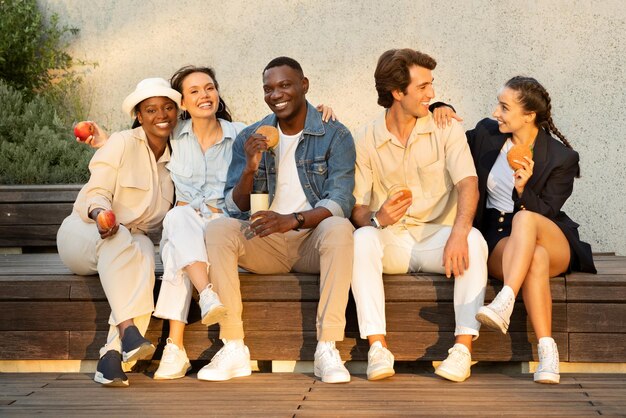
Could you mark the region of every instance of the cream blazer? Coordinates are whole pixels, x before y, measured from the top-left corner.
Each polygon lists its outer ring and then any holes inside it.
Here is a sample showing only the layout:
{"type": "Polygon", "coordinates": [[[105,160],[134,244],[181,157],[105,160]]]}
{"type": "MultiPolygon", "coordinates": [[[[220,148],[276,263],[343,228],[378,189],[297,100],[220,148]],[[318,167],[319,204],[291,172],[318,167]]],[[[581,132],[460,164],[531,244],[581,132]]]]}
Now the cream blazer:
{"type": "Polygon", "coordinates": [[[154,155],[149,147],[143,127],[141,127],[112,134],[104,146],[97,150],[89,163],[90,179],[81,190],[74,205],[74,209],[86,223],[94,223],[87,215],[95,208],[112,209],[118,222],[133,232],[138,230],[144,233],[160,228],[163,218],[174,202],[174,186],[165,165],[171,160],[169,146],[159,160],[155,161],[154,155]]]}

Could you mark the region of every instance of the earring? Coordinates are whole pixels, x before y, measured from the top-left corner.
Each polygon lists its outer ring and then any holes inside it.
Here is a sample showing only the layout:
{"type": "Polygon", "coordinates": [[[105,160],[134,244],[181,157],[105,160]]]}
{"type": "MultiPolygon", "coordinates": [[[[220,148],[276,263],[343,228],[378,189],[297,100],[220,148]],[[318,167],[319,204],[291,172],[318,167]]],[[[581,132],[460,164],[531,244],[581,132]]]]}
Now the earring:
{"type": "Polygon", "coordinates": [[[222,112],[225,111],[225,105],[223,101],[220,101],[218,107],[218,112],[222,112]],[[221,105],[221,110],[220,108],[221,105]]]}

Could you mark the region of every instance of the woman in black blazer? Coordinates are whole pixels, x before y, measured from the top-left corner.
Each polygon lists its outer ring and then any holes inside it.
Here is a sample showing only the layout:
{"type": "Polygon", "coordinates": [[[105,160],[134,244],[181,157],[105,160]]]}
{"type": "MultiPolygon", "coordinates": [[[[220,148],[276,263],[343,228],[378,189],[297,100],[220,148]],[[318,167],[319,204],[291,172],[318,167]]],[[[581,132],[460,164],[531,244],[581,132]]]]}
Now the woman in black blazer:
{"type": "Polygon", "coordinates": [[[579,156],[555,126],[551,114],[551,100],[545,88],[534,78],[517,76],[509,80],[499,92],[497,105],[493,113],[494,119],[481,120],[474,129],[467,132],[468,141],[474,160],[478,176],[480,197],[473,225],[482,232],[489,246],[488,270],[490,275],[504,281],[503,288],[489,305],[482,307],[476,317],[482,324],[506,334],[516,295],[521,289],[525,306],[538,340],[539,365],[533,379],[541,383],[559,383],[559,362],[557,346],[551,337],[552,305],[549,279],[568,271],[596,272],[589,244],[580,241],[576,224],[560,209],[572,193],[574,178],[579,176],[579,156]],[[512,146],[520,144],[531,148],[533,156],[518,162],[522,167],[514,171],[507,162],[507,153],[512,146]],[[556,135],[560,141],[550,135],[556,135]]]}

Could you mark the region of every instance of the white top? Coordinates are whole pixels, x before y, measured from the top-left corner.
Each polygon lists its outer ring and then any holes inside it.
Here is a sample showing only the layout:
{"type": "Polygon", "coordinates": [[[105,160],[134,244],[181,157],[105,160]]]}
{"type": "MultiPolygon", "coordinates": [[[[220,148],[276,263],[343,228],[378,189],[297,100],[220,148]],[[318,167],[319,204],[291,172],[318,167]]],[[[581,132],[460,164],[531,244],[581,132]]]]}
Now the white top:
{"type": "Polygon", "coordinates": [[[502,147],[498,156],[489,174],[487,181],[487,192],[486,207],[509,213],[513,212],[514,208],[514,204],[512,198],[512,193],[514,186],[514,179],[513,174],[514,172],[508,163],[507,158],[508,151],[513,147],[510,137],[502,147]]]}
{"type": "Polygon", "coordinates": [[[278,125],[279,137],[279,144],[276,150],[276,163],[277,171],[276,190],[274,198],[270,206],[270,210],[282,214],[288,214],[312,209],[307,199],[299,179],[295,159],[295,151],[302,134],[302,131],[294,135],[288,135],[284,134],[278,125]]]}

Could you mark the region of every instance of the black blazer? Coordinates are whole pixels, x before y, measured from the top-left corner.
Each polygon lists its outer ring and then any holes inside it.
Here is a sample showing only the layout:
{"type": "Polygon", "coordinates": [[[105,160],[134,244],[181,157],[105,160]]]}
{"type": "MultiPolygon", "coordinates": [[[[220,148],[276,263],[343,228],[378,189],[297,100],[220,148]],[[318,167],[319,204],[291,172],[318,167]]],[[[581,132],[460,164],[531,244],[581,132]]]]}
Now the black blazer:
{"type": "MultiPolygon", "coordinates": [[[[533,173],[526,186],[522,197],[518,197],[517,190],[513,189],[512,197],[514,204],[514,213],[524,208],[540,214],[552,220],[562,230],[568,241],[571,249],[571,270],[596,273],[590,245],[581,241],[577,230],[579,225],[569,218],[561,209],[573,190],[574,179],[579,173],[579,154],[550,136],[545,130],[540,129],[535,142],[533,159],[535,163],[533,173]]],[[[478,176],[479,201],[473,226],[483,231],[483,216],[486,206],[488,176],[502,147],[509,136],[500,132],[496,121],[488,118],[479,122],[475,128],[466,133],[478,176]]]]}

